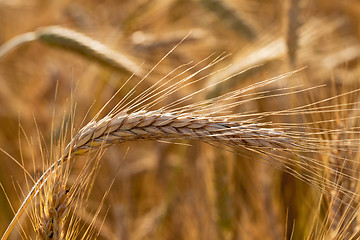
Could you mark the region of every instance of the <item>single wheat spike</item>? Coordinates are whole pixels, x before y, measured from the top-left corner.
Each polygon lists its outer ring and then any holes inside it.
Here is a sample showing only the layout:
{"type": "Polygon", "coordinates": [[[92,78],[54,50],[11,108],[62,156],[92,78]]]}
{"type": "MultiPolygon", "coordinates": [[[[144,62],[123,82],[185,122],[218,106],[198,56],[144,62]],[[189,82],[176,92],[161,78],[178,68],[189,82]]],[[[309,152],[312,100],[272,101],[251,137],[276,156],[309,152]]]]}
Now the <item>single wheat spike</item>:
{"type": "Polygon", "coordinates": [[[285,149],[291,146],[290,138],[286,138],[283,132],[272,129],[264,128],[260,128],[255,124],[243,124],[236,122],[229,122],[215,118],[192,116],[188,114],[179,115],[172,113],[163,113],[159,111],[141,111],[128,114],[123,111],[114,116],[109,116],[104,118],[97,122],[92,122],[80,130],[80,131],[66,148],[64,157],[76,155],[81,155],[90,151],[96,150],[100,147],[107,147],[117,143],[139,140],[176,139],[182,138],[202,140],[208,142],[220,143],[231,146],[237,147],[277,149],[285,149]]]}

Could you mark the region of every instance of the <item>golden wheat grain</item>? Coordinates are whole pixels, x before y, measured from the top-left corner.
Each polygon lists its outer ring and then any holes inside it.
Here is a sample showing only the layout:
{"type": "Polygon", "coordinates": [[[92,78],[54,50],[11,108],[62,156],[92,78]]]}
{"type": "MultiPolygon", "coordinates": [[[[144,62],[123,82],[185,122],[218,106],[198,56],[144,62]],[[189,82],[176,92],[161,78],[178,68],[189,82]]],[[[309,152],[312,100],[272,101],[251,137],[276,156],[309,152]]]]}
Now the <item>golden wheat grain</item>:
{"type": "Polygon", "coordinates": [[[285,149],[291,147],[291,140],[287,138],[283,132],[272,129],[258,127],[256,124],[243,124],[236,122],[229,122],[215,118],[196,116],[192,116],[188,114],[179,115],[171,113],[163,113],[159,111],[140,111],[128,114],[123,111],[114,116],[108,116],[97,122],[92,122],[80,130],[80,131],[66,148],[64,157],[75,155],[81,155],[90,151],[98,149],[100,147],[107,147],[111,145],[128,141],[143,140],[172,139],[186,138],[202,140],[208,142],[222,143],[228,145],[240,147],[276,149],[282,148],[285,149]]]}

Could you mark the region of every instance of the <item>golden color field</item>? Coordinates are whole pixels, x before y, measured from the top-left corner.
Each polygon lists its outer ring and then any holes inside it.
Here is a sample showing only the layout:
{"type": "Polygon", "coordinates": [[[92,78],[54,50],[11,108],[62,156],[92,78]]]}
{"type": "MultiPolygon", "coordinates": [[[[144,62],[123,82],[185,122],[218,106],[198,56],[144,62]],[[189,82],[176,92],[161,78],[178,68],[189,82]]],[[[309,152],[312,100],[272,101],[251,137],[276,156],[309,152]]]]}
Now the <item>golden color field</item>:
{"type": "Polygon", "coordinates": [[[4,239],[170,239],[203,240],[262,239],[268,240],[289,239],[360,239],[360,2],[356,0],[158,0],[50,1],[0,0],[0,236],[4,239]]]}

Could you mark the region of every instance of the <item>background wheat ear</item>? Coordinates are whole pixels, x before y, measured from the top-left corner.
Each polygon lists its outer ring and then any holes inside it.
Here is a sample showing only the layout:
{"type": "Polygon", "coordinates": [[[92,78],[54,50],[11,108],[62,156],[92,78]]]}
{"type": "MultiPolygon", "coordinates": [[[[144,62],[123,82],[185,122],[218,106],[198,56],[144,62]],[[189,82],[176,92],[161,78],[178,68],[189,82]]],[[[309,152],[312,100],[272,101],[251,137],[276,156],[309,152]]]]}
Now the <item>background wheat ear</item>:
{"type": "Polygon", "coordinates": [[[43,189],[40,202],[41,203],[40,218],[41,219],[37,230],[40,237],[40,239],[64,239],[65,233],[65,222],[69,213],[70,205],[70,196],[69,190],[66,189],[66,185],[58,173],[55,173],[48,181],[46,185],[43,189]]]}
{"type": "Polygon", "coordinates": [[[111,67],[129,75],[129,76],[134,75],[142,78],[144,75],[143,71],[129,58],[117,51],[113,50],[106,45],[99,42],[83,34],[70,29],[65,28],[58,26],[51,26],[49,27],[42,27],[33,32],[22,34],[17,36],[0,46],[0,59],[9,52],[29,42],[38,41],[70,51],[99,62],[103,64],[111,67]]]}

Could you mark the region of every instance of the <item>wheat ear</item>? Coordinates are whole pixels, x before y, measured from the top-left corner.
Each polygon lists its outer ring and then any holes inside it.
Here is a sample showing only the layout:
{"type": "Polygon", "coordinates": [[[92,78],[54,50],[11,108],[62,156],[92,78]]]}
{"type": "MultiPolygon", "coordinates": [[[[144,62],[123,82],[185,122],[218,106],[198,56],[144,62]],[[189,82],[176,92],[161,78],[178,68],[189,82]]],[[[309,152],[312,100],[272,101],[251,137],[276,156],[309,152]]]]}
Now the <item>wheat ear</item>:
{"type": "Polygon", "coordinates": [[[186,114],[179,115],[172,113],[163,113],[159,111],[140,111],[128,114],[124,112],[120,112],[114,116],[108,116],[97,122],[92,122],[83,128],[68,145],[65,151],[65,156],[81,155],[90,151],[96,150],[100,147],[107,147],[117,143],[139,140],[175,139],[178,138],[197,139],[208,142],[220,143],[231,146],[237,147],[277,149],[284,149],[289,148],[291,144],[289,138],[285,138],[285,133],[267,128],[260,128],[255,124],[242,124],[238,122],[229,122],[217,118],[193,116],[186,114]]]}
{"type": "Polygon", "coordinates": [[[69,202],[70,200],[68,192],[66,189],[65,183],[57,173],[48,183],[49,183],[46,190],[44,190],[44,194],[40,213],[41,213],[40,225],[38,229],[38,235],[42,240],[53,239],[64,239],[65,234],[64,229],[65,222],[68,214],[69,208],[69,202]]]}
{"type": "Polygon", "coordinates": [[[40,41],[76,52],[84,56],[98,61],[104,64],[115,68],[123,72],[130,74],[134,74],[140,76],[141,72],[138,68],[138,66],[125,56],[111,49],[105,45],[85,35],[75,31],[61,27],[55,26],[49,27],[43,27],[36,30],[37,37],[40,41]]]}
{"type": "Polygon", "coordinates": [[[131,75],[133,74],[142,78],[143,73],[134,62],[124,55],[115,51],[103,44],[81,33],[65,28],[57,26],[51,26],[49,27],[42,27],[33,32],[26,33],[15,37],[0,47],[0,58],[12,50],[26,43],[38,40],[39,41],[75,52],[86,57],[99,62],[105,65],[110,66],[120,71],[131,75]]]}

